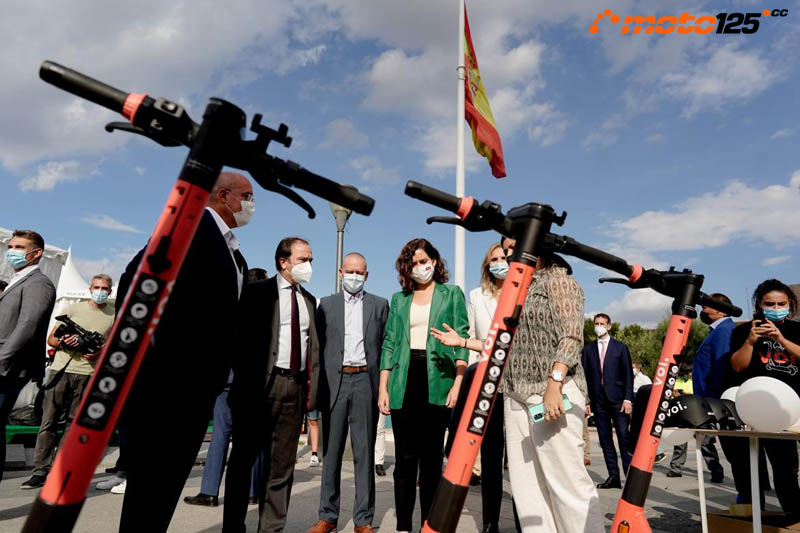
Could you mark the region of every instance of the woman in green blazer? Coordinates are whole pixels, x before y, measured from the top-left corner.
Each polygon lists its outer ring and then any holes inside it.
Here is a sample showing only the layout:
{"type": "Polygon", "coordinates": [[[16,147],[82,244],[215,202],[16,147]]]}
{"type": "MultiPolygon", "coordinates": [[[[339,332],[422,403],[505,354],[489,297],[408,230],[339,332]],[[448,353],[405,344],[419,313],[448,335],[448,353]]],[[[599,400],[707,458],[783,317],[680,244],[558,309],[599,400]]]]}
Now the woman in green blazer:
{"type": "Polygon", "coordinates": [[[417,468],[419,472],[421,519],[425,521],[441,476],[444,438],[451,408],[455,405],[468,357],[468,349],[447,347],[429,334],[431,328],[442,329],[444,323],[451,325],[463,338],[468,336],[468,320],[464,294],[459,287],[445,284],[448,279],[447,269],[436,248],[425,239],[414,239],[405,245],[396,262],[399,281],[403,290],[393,295],[382,350],[378,405],[383,414],[391,414],[396,456],[394,478],[397,531],[412,531],[412,518],[416,495],[417,468]]]}

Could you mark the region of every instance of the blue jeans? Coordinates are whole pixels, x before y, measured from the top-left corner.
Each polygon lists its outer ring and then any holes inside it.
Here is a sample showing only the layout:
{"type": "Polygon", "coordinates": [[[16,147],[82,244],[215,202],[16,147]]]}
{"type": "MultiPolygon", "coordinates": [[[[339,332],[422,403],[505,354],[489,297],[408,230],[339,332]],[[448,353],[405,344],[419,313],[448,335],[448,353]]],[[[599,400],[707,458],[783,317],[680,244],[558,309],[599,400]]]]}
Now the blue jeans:
{"type": "MultiPolygon", "coordinates": [[[[231,437],[232,423],[231,411],[227,401],[228,391],[224,390],[216,399],[213,414],[213,422],[214,426],[201,481],[201,493],[206,495],[217,496],[226,462],[228,445],[231,437]]],[[[263,452],[258,458],[253,468],[250,492],[250,497],[256,497],[262,482],[263,460],[263,452]]]]}
{"type": "Polygon", "coordinates": [[[10,378],[0,376],[0,481],[2,481],[6,456],[6,425],[8,421],[8,417],[23,386],[27,383],[28,379],[10,378]]]}

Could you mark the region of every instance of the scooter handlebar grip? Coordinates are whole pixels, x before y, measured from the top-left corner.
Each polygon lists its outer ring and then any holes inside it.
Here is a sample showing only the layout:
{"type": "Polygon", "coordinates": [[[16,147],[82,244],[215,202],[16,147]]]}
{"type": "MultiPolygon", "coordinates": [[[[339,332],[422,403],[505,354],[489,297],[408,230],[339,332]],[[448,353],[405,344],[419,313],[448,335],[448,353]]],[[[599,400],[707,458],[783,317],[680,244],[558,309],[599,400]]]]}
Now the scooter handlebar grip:
{"type": "Polygon", "coordinates": [[[702,306],[706,306],[726,314],[727,316],[737,317],[741,316],[743,312],[741,308],[720,300],[711,297],[705,293],[701,293],[698,304],[702,306]]]}
{"type": "Polygon", "coordinates": [[[454,213],[458,213],[463,199],[445,192],[422,184],[414,181],[408,181],[405,190],[405,194],[411,197],[444,209],[454,213]]]}
{"type": "Polygon", "coordinates": [[[52,61],[45,61],[41,64],[39,74],[41,79],[68,92],[119,113],[122,113],[123,107],[128,94],[106,84],[52,61]]]}

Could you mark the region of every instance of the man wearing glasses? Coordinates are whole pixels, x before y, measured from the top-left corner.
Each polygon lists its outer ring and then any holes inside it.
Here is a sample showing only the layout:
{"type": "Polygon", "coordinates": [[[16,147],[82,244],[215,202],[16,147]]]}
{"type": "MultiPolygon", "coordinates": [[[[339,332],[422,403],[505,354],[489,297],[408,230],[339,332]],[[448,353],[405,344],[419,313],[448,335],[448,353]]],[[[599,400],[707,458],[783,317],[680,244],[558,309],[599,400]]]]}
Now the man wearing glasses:
{"type": "MultiPolygon", "coordinates": [[[[128,441],[126,449],[128,464],[127,481],[119,531],[166,531],[211,419],[216,398],[224,390],[234,358],[239,355],[236,336],[239,301],[248,268],[232,229],[247,225],[255,210],[252,185],[246,177],[238,173],[222,172],[212,190],[198,228],[176,281],[128,400],[122,422],[128,441]]],[[[143,254],[143,249],[132,261],[121,278],[118,299],[123,301],[143,254]]]]}

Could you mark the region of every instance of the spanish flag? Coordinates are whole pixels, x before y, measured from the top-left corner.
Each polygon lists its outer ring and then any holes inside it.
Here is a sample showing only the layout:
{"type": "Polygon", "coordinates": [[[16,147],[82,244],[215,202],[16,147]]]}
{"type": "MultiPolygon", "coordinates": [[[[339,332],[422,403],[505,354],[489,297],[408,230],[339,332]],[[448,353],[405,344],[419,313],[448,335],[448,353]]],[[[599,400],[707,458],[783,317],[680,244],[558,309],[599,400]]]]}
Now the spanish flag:
{"type": "Polygon", "coordinates": [[[465,65],[466,69],[465,82],[465,117],[472,131],[473,142],[477,152],[488,159],[493,176],[500,179],[506,175],[501,142],[485,89],[482,82],[472,41],[465,7],[464,15],[465,19],[465,65]]]}

